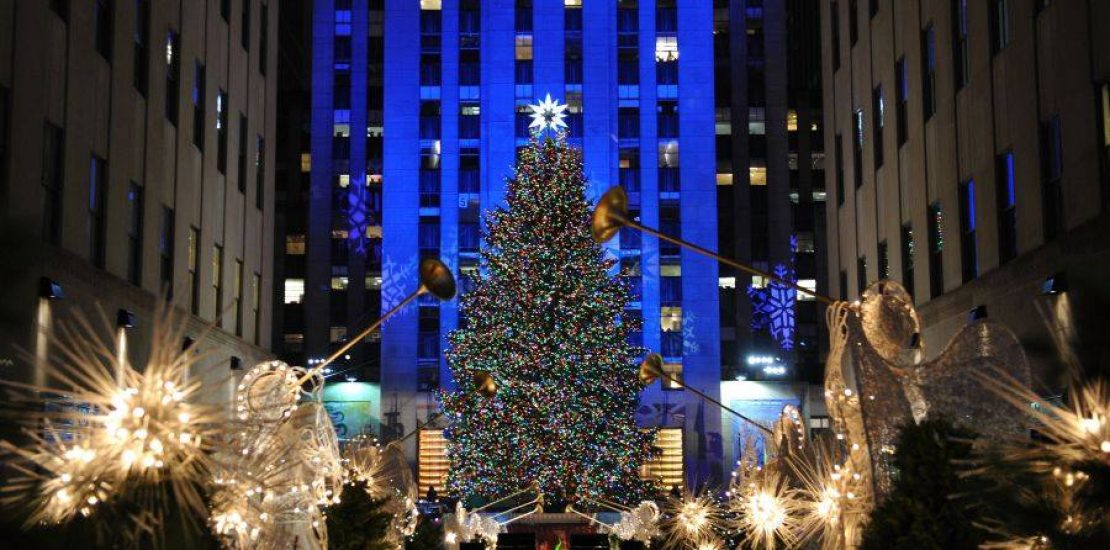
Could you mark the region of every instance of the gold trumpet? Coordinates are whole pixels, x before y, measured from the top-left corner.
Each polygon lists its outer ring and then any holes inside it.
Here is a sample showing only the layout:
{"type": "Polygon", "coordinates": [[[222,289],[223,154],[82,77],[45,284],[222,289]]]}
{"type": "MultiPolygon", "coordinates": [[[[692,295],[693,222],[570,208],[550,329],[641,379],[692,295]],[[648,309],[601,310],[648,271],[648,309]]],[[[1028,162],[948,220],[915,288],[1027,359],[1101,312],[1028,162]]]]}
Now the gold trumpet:
{"type": "Polygon", "coordinates": [[[327,366],[341,356],[376,330],[380,328],[385,321],[405,307],[421,295],[430,294],[442,301],[449,300],[455,296],[456,290],[456,284],[450,269],[440,260],[432,258],[426,258],[421,261],[419,269],[420,286],[385,313],[376,321],[358,334],[300,378],[298,384],[302,384],[321,372],[327,366]]]}
{"type": "Polygon", "coordinates": [[[621,187],[617,186],[611,188],[602,196],[594,210],[591,227],[592,234],[596,242],[603,243],[612,239],[623,226],[635,229],[713,259],[725,265],[753,275],[757,275],[792,288],[827,304],[834,304],[836,300],[799,285],[795,282],[779,277],[751,266],[722,256],[714,252],[684,240],[664,234],[655,229],[643,225],[631,220],[628,214],[627,196],[621,187]]]}
{"type": "Polygon", "coordinates": [[[718,400],[697,389],[687,385],[663,370],[663,357],[657,353],[649,353],[640,364],[639,371],[639,378],[646,388],[660,378],[664,379],[693,393],[703,399],[747,422],[770,435],[772,430],[724,404],[718,400]]]}

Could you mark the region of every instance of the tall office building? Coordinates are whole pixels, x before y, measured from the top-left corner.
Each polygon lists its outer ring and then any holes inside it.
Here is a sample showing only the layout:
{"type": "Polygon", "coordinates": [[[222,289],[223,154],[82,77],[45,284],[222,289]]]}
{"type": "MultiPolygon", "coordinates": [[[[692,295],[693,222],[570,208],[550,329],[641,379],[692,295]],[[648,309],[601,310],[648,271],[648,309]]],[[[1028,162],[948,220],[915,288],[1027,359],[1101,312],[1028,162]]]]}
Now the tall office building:
{"type": "MultiPolygon", "coordinates": [[[[464,293],[478,272],[483,213],[501,204],[517,150],[529,141],[530,106],[548,95],[568,106],[568,141],[584,150],[590,200],[617,184],[628,192],[632,214],[644,223],[711,249],[720,248],[767,269],[790,268],[805,285],[818,286],[814,257],[820,241],[821,159],[816,40],[790,46],[788,34],[814,35],[817,15],[789,2],[705,2],[688,0],[429,0],[391,3],[378,0],[317,0],[311,10],[311,100],[287,105],[311,105],[309,144],[288,160],[288,204],[282,340],[293,363],[312,364],[327,356],[416,287],[416,268],[421,257],[441,257],[454,271],[464,293]]],[[[793,347],[774,337],[745,338],[752,321],[747,285],[765,283],[718,270],[717,263],[633,231],[624,231],[607,246],[635,295],[626,314],[643,319],[643,331],[632,335],[633,344],[663,353],[667,371],[714,396],[720,396],[722,377],[793,378],[810,374],[793,363],[817,360],[816,304],[803,302],[789,334],[793,347]],[[775,362],[748,368],[749,356],[775,362]]],[[[447,335],[464,321],[455,301],[421,300],[330,366],[335,417],[366,414],[386,438],[407,433],[439,409],[435,391],[454,384],[443,358],[447,335]]],[[[737,436],[722,431],[721,411],[676,388],[657,385],[644,391],[639,419],[644,426],[663,426],[659,444],[669,453],[646,472],[667,482],[712,481],[725,473],[737,436]]],[[[421,480],[434,482],[441,434],[433,426],[409,441],[410,456],[419,457],[421,480]]],[[[764,408],[777,416],[782,404],[769,398],[764,408]]]]}
{"type": "MultiPolygon", "coordinates": [[[[806,288],[827,294],[824,265],[824,159],[822,134],[819,12],[802,0],[716,1],[714,7],[716,144],[720,252],[771,273],[780,271],[806,288]]],[[[791,291],[771,296],[768,281],[722,267],[721,279],[722,379],[820,381],[822,373],[820,348],[824,339],[821,308],[811,296],[791,291]]]]}
{"type": "MultiPolygon", "coordinates": [[[[54,350],[52,324],[71,320],[76,309],[96,319],[99,306],[130,341],[127,348],[133,362],[142,366],[158,297],[165,293],[180,310],[191,314],[189,336],[197,338],[210,323],[216,327],[198,345],[219,368],[204,371],[224,380],[230,368],[248,365],[269,355],[273,250],[273,169],[276,42],[269,34],[277,25],[277,2],[260,0],[190,2],[165,0],[16,2],[0,1],[0,198],[5,225],[4,306],[4,377],[42,381],[44,358],[54,350]],[[26,371],[12,347],[33,351],[35,367],[26,371]]],[[[208,393],[213,400],[229,397],[208,393]]]]}
{"type": "Polygon", "coordinates": [[[972,311],[1003,321],[1025,342],[1049,341],[1039,308],[1049,304],[1049,318],[1074,329],[1079,322],[1072,311],[1097,295],[1110,265],[1110,220],[1106,214],[1110,199],[1110,37],[1100,30],[1110,23],[1110,4],[1099,2],[991,0],[913,1],[822,1],[825,132],[826,150],[835,152],[832,169],[826,174],[830,195],[828,276],[842,299],[856,299],[868,283],[884,277],[900,281],[914,297],[923,318],[927,348],[935,354],[972,311]],[[1062,291],[1060,273],[1072,284],[1071,296],[1046,302],[1037,295],[1062,291]]]}

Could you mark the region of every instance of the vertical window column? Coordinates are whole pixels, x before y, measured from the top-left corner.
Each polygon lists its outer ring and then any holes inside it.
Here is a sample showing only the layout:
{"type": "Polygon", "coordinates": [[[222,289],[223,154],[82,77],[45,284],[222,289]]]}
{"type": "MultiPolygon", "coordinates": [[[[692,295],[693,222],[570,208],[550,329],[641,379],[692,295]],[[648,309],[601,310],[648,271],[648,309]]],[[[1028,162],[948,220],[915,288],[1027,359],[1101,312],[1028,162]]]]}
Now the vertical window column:
{"type": "Polygon", "coordinates": [[[998,210],[999,250],[999,263],[1005,263],[1016,257],[1017,253],[1016,206],[1016,194],[1013,152],[1009,151],[998,157],[996,161],[996,186],[998,210]]]}
{"type": "Polygon", "coordinates": [[[978,273],[976,230],[976,208],[975,185],[974,179],[959,184],[961,239],[961,262],[963,282],[967,282],[977,277],[978,273]]]}

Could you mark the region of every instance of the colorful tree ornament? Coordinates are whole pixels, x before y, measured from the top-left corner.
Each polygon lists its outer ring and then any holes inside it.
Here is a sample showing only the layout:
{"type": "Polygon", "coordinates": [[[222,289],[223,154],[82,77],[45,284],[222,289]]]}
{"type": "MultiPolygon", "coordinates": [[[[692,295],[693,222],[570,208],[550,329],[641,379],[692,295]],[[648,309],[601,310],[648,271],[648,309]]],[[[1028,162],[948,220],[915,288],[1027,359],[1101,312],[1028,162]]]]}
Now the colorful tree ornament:
{"type": "Polygon", "coordinates": [[[548,500],[599,497],[629,504],[639,502],[650,488],[637,473],[650,454],[651,433],[643,431],[634,422],[639,392],[638,357],[626,340],[636,321],[622,317],[630,296],[626,285],[607,273],[614,263],[591,238],[581,151],[566,145],[564,134],[542,138],[537,135],[519,154],[515,177],[508,181],[507,206],[490,212],[482,257],[483,269],[472,291],[462,297],[461,312],[466,322],[451,335],[447,359],[460,389],[442,396],[449,423],[447,453],[453,464],[447,480],[449,489],[463,497],[496,499],[537,481],[548,500]],[[497,392],[474,392],[473,380],[488,373],[497,392]]]}

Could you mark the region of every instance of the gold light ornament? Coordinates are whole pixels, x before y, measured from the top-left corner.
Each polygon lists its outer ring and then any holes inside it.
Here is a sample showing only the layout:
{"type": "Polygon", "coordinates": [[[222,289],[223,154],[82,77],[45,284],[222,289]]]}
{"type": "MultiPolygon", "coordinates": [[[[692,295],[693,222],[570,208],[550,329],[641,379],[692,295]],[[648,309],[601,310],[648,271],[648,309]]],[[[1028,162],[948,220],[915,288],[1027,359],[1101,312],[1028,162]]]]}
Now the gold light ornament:
{"type": "Polygon", "coordinates": [[[4,504],[29,506],[27,525],[64,523],[78,516],[89,516],[103,506],[113,507],[122,500],[143,512],[124,513],[125,522],[100,527],[130,537],[159,528],[165,511],[175,508],[200,515],[205,511],[201,491],[210,467],[210,444],[220,430],[224,409],[198,403],[204,392],[203,376],[190,376],[190,371],[206,357],[192,349],[181,350],[186,321],[169,306],[161,303],[153,317],[153,330],[147,364],[139,371],[114,346],[118,345],[107,317],[100,311],[100,331],[84,315],[78,315],[70,322],[59,322],[52,344],[58,352],[50,357],[50,376],[55,385],[40,387],[7,382],[14,392],[13,401],[26,403],[33,412],[21,417],[28,442],[19,446],[4,440],[0,446],[10,457],[6,460],[17,473],[3,488],[4,504]]]}

